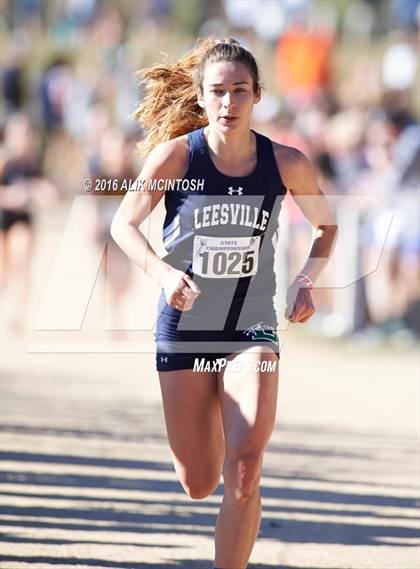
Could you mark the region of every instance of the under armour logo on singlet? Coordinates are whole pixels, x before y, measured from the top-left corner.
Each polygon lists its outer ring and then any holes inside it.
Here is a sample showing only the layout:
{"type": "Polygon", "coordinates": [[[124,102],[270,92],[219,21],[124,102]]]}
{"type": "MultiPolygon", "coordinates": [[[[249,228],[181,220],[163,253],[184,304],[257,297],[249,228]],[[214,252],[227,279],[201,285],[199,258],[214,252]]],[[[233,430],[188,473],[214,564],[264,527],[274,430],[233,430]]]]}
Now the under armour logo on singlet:
{"type": "Polygon", "coordinates": [[[243,188],[241,187],[237,187],[239,188],[235,190],[233,187],[229,187],[228,190],[228,194],[231,195],[237,194],[238,195],[243,195],[243,188]]]}

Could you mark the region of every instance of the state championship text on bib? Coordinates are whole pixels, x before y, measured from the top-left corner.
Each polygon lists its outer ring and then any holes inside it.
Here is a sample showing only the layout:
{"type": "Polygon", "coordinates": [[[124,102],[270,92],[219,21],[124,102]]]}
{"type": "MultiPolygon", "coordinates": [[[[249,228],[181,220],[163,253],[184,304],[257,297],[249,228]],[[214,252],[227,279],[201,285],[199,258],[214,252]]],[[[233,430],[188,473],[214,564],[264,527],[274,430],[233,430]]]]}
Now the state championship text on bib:
{"type": "Polygon", "coordinates": [[[192,271],[198,276],[210,278],[235,278],[252,276],[257,274],[260,236],[248,237],[229,237],[225,238],[196,235],[194,239],[192,271]]]}

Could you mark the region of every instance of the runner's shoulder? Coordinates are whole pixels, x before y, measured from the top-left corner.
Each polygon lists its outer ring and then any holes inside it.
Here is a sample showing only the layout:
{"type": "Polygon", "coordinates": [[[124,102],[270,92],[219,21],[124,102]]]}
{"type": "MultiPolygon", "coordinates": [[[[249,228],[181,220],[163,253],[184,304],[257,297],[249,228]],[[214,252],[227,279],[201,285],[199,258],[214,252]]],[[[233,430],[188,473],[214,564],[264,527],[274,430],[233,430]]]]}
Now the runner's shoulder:
{"type": "Polygon", "coordinates": [[[155,146],[151,152],[155,157],[165,160],[169,159],[174,160],[180,160],[178,161],[188,160],[189,151],[189,147],[187,135],[183,135],[173,139],[162,142],[155,146]]]}
{"type": "Polygon", "coordinates": [[[272,141],[273,146],[273,150],[278,168],[282,175],[284,181],[291,180],[299,176],[307,174],[311,168],[311,165],[306,155],[297,148],[272,141]]]}
{"type": "Polygon", "coordinates": [[[187,135],[183,135],[173,139],[159,143],[153,148],[148,157],[148,161],[152,162],[155,165],[164,168],[169,167],[172,171],[175,170],[180,177],[188,169],[189,151],[189,147],[187,135]]]}
{"type": "Polygon", "coordinates": [[[278,163],[281,162],[284,167],[289,166],[296,167],[306,163],[308,160],[305,154],[297,148],[272,141],[274,154],[278,163]]]}

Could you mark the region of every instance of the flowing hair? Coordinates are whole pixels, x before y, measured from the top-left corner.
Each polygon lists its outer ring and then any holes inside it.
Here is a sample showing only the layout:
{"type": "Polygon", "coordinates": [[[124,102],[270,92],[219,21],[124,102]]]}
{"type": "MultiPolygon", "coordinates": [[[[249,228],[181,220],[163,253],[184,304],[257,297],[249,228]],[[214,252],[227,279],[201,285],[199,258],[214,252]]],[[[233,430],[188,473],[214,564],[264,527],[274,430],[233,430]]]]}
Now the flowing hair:
{"type": "Polygon", "coordinates": [[[209,37],[199,43],[189,52],[173,63],[166,57],[166,62],[142,69],[136,73],[142,78],[140,82],[145,94],[143,99],[133,114],[133,118],[138,120],[145,134],[143,139],[137,146],[139,153],[145,156],[160,142],[172,139],[207,125],[208,121],[205,110],[198,105],[197,98],[197,89],[202,89],[203,74],[206,63],[221,61],[233,61],[242,63],[248,68],[253,80],[253,89],[255,93],[260,89],[260,76],[258,67],[252,54],[232,38],[221,40],[214,37],[209,37]]]}

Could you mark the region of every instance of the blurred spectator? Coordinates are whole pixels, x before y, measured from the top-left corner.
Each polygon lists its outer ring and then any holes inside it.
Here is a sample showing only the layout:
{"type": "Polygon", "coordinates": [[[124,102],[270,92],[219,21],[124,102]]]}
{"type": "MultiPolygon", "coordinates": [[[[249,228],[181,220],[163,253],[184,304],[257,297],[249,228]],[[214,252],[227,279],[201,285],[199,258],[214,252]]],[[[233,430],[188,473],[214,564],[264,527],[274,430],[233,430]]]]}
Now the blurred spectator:
{"type": "Polygon", "coordinates": [[[279,39],[276,51],[276,72],[280,91],[297,104],[305,103],[321,91],[328,88],[331,78],[330,56],[334,41],[334,32],[325,28],[309,29],[302,19],[286,29],[279,39]]]}
{"type": "Polygon", "coordinates": [[[394,211],[391,225],[389,227],[389,212],[375,208],[365,213],[362,218],[360,240],[361,245],[360,258],[363,275],[370,270],[377,256],[377,251],[381,250],[380,262],[376,270],[362,281],[365,286],[368,316],[371,326],[370,331],[381,334],[396,333],[405,326],[404,318],[410,320],[409,312],[416,307],[420,298],[419,281],[419,229],[419,203],[418,176],[420,164],[420,155],[419,148],[420,134],[418,125],[408,127],[400,132],[384,112],[378,112],[367,126],[364,152],[366,167],[360,174],[352,189],[353,193],[372,194],[394,211]],[[400,159],[402,147],[407,158],[403,163],[400,159]],[[412,176],[405,176],[412,169],[412,176]],[[383,244],[383,235],[387,238],[383,244]],[[407,143],[412,146],[409,150],[407,143]]]}
{"type": "MultiPolygon", "coordinates": [[[[121,132],[113,127],[109,127],[102,132],[95,149],[91,145],[88,159],[93,188],[99,180],[107,190],[98,193],[94,201],[95,207],[93,223],[93,233],[98,246],[102,249],[106,246],[106,259],[102,266],[105,273],[106,281],[109,291],[111,326],[114,336],[120,336],[123,329],[122,304],[131,284],[132,267],[131,262],[121,251],[110,236],[110,226],[121,199],[126,190],[121,190],[125,182],[127,188],[136,179],[138,174],[134,167],[133,159],[136,140],[127,140],[121,132]],[[106,183],[110,181],[110,187],[106,183]],[[115,187],[120,189],[115,191],[115,187]]],[[[97,112],[92,122],[97,122],[98,132],[104,124],[104,116],[97,112]]]]}
{"type": "Polygon", "coordinates": [[[55,187],[42,177],[39,154],[36,145],[35,133],[29,120],[24,114],[17,114],[10,117],[5,128],[4,146],[0,166],[0,196],[1,200],[0,219],[0,245],[2,273],[2,291],[7,293],[10,311],[7,315],[13,333],[23,333],[28,296],[34,233],[33,228],[33,218],[36,207],[42,207],[59,197],[55,187]]]}
{"type": "Polygon", "coordinates": [[[29,50],[28,40],[24,33],[17,32],[11,38],[6,59],[7,62],[2,73],[1,92],[6,106],[5,113],[15,112],[22,109],[27,95],[25,84],[25,69],[28,59],[28,48],[29,50]]]}
{"type": "Polygon", "coordinates": [[[73,86],[73,79],[69,61],[67,57],[60,56],[55,58],[47,68],[41,80],[41,94],[42,116],[44,125],[47,131],[55,128],[63,127],[66,108],[72,94],[73,86]]]}

